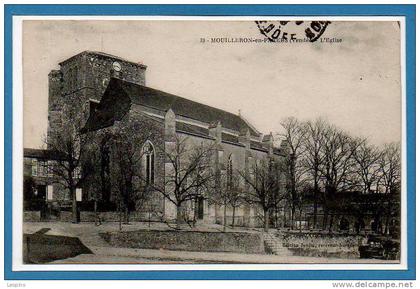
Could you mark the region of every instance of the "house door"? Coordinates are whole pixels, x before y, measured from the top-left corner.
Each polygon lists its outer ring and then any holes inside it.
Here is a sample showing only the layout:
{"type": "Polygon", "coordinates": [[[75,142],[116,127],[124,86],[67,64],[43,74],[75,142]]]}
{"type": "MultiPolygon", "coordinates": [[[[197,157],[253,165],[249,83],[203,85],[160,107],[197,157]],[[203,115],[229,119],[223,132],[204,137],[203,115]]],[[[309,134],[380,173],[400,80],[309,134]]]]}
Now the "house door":
{"type": "Polygon", "coordinates": [[[48,208],[45,202],[47,193],[47,189],[46,185],[38,185],[37,188],[36,199],[38,200],[40,207],[40,214],[41,220],[47,220],[49,219],[49,215],[48,208]]]}
{"type": "Polygon", "coordinates": [[[198,198],[198,219],[201,220],[203,219],[204,215],[204,199],[205,198],[202,197],[198,198]]]}
{"type": "Polygon", "coordinates": [[[45,201],[46,199],[47,192],[46,185],[38,185],[37,188],[36,196],[35,197],[36,199],[45,201]]]}

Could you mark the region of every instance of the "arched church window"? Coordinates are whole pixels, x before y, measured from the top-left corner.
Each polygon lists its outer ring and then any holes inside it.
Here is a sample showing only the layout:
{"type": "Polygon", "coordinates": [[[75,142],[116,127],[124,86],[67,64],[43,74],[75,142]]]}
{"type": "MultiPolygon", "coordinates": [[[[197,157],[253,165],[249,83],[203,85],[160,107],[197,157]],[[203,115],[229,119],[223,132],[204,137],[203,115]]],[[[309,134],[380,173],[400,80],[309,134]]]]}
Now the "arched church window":
{"type": "Polygon", "coordinates": [[[155,157],[155,153],[153,145],[150,141],[147,141],[143,147],[144,165],[145,171],[145,175],[146,183],[149,184],[154,184],[155,166],[154,161],[155,157]]]}

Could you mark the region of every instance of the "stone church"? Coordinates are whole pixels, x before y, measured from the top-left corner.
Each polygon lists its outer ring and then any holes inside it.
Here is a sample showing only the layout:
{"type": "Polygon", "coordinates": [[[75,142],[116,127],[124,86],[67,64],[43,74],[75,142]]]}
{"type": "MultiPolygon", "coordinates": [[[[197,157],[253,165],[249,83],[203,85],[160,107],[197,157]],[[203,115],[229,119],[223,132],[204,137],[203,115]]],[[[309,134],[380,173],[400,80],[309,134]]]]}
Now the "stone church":
{"type": "MultiPolygon", "coordinates": [[[[84,51],[59,63],[59,69],[51,71],[49,75],[49,97],[48,116],[49,120],[48,135],[60,129],[60,116],[63,112],[62,99],[69,98],[77,100],[84,123],[82,130],[85,134],[108,135],[114,131],[123,129],[129,123],[153,123],[152,133],[137,150],[144,152],[139,168],[149,182],[163,182],[168,172],[168,163],[164,156],[157,151],[157,147],[168,149],[176,137],[187,139],[190,145],[213,144],[217,147],[214,163],[219,165],[222,170],[244,170],[252,161],[272,159],[281,161],[285,158],[284,148],[276,147],[272,135],[261,133],[240,114],[235,114],[146,86],[146,65],[100,52],[84,51]]],[[[222,223],[223,210],[221,206],[210,202],[204,197],[190,203],[197,213],[198,220],[210,223],[222,223]]],[[[235,224],[245,226],[256,226],[259,208],[255,205],[244,204],[236,211],[235,224]]],[[[164,218],[170,220],[175,218],[176,208],[163,195],[154,193],[155,204],[164,218]]],[[[89,202],[92,198],[92,186],[84,185],[81,194],[81,202],[89,202]]],[[[106,184],[101,190],[101,200],[112,202],[112,192],[106,184]]],[[[56,191],[52,197],[58,201],[69,197],[56,191]]],[[[132,213],[141,220],[145,215],[132,213]]],[[[101,174],[102,178],[107,172],[105,167],[101,174]]],[[[227,208],[230,217],[232,208],[227,208]]]]}

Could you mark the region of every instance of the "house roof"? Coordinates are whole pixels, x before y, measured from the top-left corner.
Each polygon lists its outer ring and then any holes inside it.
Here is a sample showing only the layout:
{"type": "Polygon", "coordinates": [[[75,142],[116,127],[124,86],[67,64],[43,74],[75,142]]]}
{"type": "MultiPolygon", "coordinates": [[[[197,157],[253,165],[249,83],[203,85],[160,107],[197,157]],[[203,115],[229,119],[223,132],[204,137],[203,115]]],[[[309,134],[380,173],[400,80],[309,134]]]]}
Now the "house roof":
{"type": "Polygon", "coordinates": [[[24,157],[31,158],[33,158],[45,160],[57,160],[64,159],[64,158],[63,154],[57,151],[42,149],[24,148],[24,157]]]}
{"type": "Polygon", "coordinates": [[[94,130],[112,125],[114,121],[123,117],[133,103],[162,111],[173,110],[175,114],[181,116],[206,123],[210,123],[220,121],[222,127],[236,131],[240,131],[244,129],[249,129],[252,136],[259,136],[259,132],[254,129],[238,115],[206,105],[183,98],[179,96],[137,84],[115,78],[111,78],[110,82],[94,114],[90,116],[85,127],[85,131],[94,130]]]}

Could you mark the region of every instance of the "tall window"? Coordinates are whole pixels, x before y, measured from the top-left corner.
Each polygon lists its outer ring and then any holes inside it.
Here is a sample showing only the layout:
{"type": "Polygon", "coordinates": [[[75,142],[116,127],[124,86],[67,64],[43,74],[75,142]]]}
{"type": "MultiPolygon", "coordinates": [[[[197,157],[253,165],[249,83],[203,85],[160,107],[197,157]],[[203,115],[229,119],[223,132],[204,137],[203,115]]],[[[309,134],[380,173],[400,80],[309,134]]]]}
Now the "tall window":
{"type": "Polygon", "coordinates": [[[227,183],[229,188],[232,188],[233,184],[233,167],[232,154],[230,154],[228,158],[226,171],[227,175],[227,183]]]}
{"type": "Polygon", "coordinates": [[[38,163],[37,159],[32,159],[32,167],[31,165],[32,171],[32,176],[37,176],[38,174],[38,163]]]}
{"type": "Polygon", "coordinates": [[[154,184],[154,169],[155,171],[154,162],[155,154],[153,144],[149,141],[147,141],[143,147],[144,164],[145,172],[146,183],[149,184],[154,184]]]}

